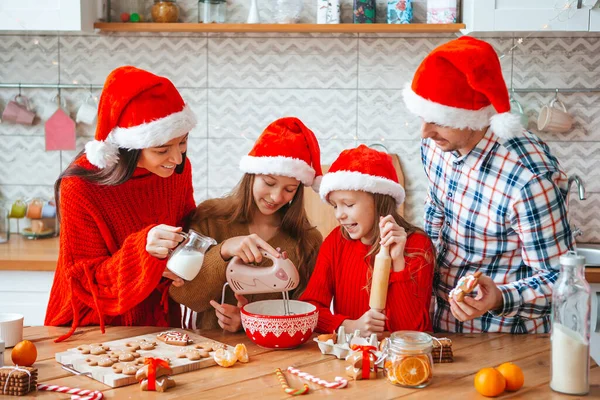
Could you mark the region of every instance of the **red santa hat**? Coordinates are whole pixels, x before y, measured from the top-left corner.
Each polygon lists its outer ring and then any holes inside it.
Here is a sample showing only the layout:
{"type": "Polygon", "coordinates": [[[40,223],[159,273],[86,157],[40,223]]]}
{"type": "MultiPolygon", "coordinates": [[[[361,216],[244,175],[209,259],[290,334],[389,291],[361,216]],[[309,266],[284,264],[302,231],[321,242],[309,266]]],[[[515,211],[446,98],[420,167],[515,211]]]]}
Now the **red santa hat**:
{"type": "Polygon", "coordinates": [[[185,135],[197,124],[194,113],[185,103],[177,90],[170,80],[131,66],[124,66],[116,69],[110,73],[106,80],[99,103],[97,127],[94,140],[87,143],[85,147],[86,156],[91,163],[99,168],[104,168],[114,165],[118,160],[118,148],[133,149],[141,149],[160,146],[177,137],[185,135]]]}
{"type": "Polygon", "coordinates": [[[286,117],[272,122],[263,132],[250,152],[240,160],[240,168],[244,173],[259,174],[271,174],[291,177],[299,180],[306,186],[312,186],[314,190],[318,191],[319,184],[322,178],[322,173],[320,161],[320,150],[318,142],[313,132],[304,125],[298,118],[286,117]]]}
{"type": "Polygon", "coordinates": [[[403,92],[405,104],[411,112],[421,117],[426,122],[453,128],[478,130],[490,126],[495,134],[504,138],[518,136],[523,130],[518,116],[510,113],[510,98],[502,73],[498,56],[491,45],[484,41],[465,36],[445,43],[433,50],[423,61],[418,68],[411,84],[407,84],[403,92]]]}
{"type": "Polygon", "coordinates": [[[405,196],[404,188],[399,183],[396,170],[393,165],[392,159],[389,154],[375,150],[364,145],[355,148],[343,151],[331,166],[329,170],[323,177],[320,188],[320,197],[327,202],[327,197],[330,192],[338,190],[363,191],[371,193],[389,195],[395,199],[397,206],[403,203],[405,196]]]}

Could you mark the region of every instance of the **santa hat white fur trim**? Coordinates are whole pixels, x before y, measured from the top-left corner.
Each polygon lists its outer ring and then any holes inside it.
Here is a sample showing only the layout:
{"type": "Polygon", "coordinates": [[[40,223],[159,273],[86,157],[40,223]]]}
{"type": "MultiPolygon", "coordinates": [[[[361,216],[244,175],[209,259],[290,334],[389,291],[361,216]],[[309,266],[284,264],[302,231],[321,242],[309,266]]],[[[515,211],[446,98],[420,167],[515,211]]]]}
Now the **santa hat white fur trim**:
{"type": "Polygon", "coordinates": [[[516,115],[509,112],[494,115],[491,119],[491,128],[492,132],[501,138],[506,139],[517,136],[525,131],[520,121],[520,117],[516,115]]]}
{"type": "Polygon", "coordinates": [[[403,95],[406,106],[413,113],[421,117],[425,122],[434,123],[442,126],[460,129],[470,129],[479,130],[491,125],[489,124],[492,117],[496,112],[492,105],[487,106],[477,110],[468,110],[440,104],[430,100],[425,99],[414,92],[408,82],[403,91],[403,95]]]}
{"type": "Polygon", "coordinates": [[[239,167],[242,172],[254,174],[269,174],[285,176],[295,178],[302,182],[305,186],[312,186],[315,180],[315,170],[302,160],[283,156],[274,156],[256,157],[245,155],[240,162],[239,167]]]}
{"type": "Polygon", "coordinates": [[[118,148],[133,149],[141,149],[160,146],[177,137],[183,136],[196,126],[197,121],[194,113],[189,106],[185,106],[183,110],[179,112],[173,113],[165,117],[139,125],[127,128],[116,127],[110,133],[105,141],[99,141],[95,140],[87,143],[85,147],[86,156],[90,162],[98,168],[105,168],[114,165],[118,160],[118,148]]]}
{"type": "Polygon", "coordinates": [[[405,191],[401,185],[391,180],[384,178],[353,171],[338,171],[325,174],[321,182],[319,194],[323,201],[327,201],[327,196],[330,192],[338,190],[365,191],[365,192],[383,194],[391,196],[396,200],[397,207],[404,202],[405,196],[405,191]]]}

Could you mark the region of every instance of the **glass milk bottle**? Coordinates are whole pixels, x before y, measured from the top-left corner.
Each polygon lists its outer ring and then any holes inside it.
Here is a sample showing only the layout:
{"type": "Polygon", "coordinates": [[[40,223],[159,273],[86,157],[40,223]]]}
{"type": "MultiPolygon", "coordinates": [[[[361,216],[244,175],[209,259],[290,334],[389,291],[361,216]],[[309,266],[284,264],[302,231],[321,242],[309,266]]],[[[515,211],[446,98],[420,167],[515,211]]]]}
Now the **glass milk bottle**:
{"type": "Polygon", "coordinates": [[[189,281],[195,278],[199,272],[202,266],[205,252],[212,245],[218,244],[214,239],[203,235],[191,229],[190,228],[189,233],[180,233],[186,238],[183,242],[179,244],[171,254],[167,263],[167,268],[175,274],[185,280],[189,281]]]}
{"type": "Polygon", "coordinates": [[[589,283],[585,280],[584,269],[585,258],[571,251],[560,257],[560,274],[553,288],[551,349],[551,389],[558,392],[574,395],[583,395],[589,393],[590,339],[591,294],[589,283]]]}

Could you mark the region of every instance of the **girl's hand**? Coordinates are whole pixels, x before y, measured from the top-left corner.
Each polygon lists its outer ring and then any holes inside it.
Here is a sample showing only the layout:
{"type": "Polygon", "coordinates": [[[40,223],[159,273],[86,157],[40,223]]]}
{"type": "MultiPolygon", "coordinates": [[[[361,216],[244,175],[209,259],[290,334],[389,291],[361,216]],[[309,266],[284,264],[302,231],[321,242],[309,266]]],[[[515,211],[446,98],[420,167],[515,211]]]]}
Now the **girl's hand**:
{"type": "Polygon", "coordinates": [[[404,268],[404,252],[407,239],[407,234],[404,228],[399,226],[391,215],[384,217],[380,217],[379,225],[381,238],[380,245],[389,247],[390,251],[390,255],[393,261],[393,271],[402,271],[404,268]]]}
{"type": "Polygon", "coordinates": [[[176,246],[185,239],[180,233],[183,229],[180,227],[176,227],[162,224],[156,226],[149,231],[147,236],[146,251],[151,255],[160,259],[165,259],[168,255],[170,250],[176,247],[176,246]]]}
{"type": "Polygon", "coordinates": [[[253,262],[260,263],[263,259],[260,249],[263,249],[274,257],[279,258],[280,254],[270,245],[256,234],[251,234],[247,236],[238,236],[225,240],[221,248],[221,255],[224,260],[227,261],[233,257],[236,256],[240,257],[244,263],[248,264],[253,262]]]}
{"type": "Polygon", "coordinates": [[[384,314],[373,309],[366,312],[357,320],[345,320],[342,324],[345,328],[346,332],[352,333],[356,330],[360,330],[360,335],[363,337],[369,337],[371,334],[376,333],[380,339],[385,329],[385,322],[388,318],[384,314]]]}
{"type": "Polygon", "coordinates": [[[213,300],[209,301],[215,310],[219,326],[223,329],[230,332],[237,332],[242,328],[241,321],[240,310],[244,305],[248,304],[248,300],[242,295],[235,294],[237,301],[237,307],[229,304],[220,304],[213,300]]]}

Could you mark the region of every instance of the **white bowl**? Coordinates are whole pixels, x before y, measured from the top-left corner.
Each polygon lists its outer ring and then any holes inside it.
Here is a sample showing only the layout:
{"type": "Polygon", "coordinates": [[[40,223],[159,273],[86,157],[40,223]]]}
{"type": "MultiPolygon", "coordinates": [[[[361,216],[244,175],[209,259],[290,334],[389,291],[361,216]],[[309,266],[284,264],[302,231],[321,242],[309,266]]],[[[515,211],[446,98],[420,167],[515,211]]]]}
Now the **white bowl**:
{"type": "Polygon", "coordinates": [[[0,313],[0,337],[5,343],[6,348],[14,347],[15,345],[23,340],[23,322],[24,318],[23,315],[18,314],[14,313],[0,313]]]}

